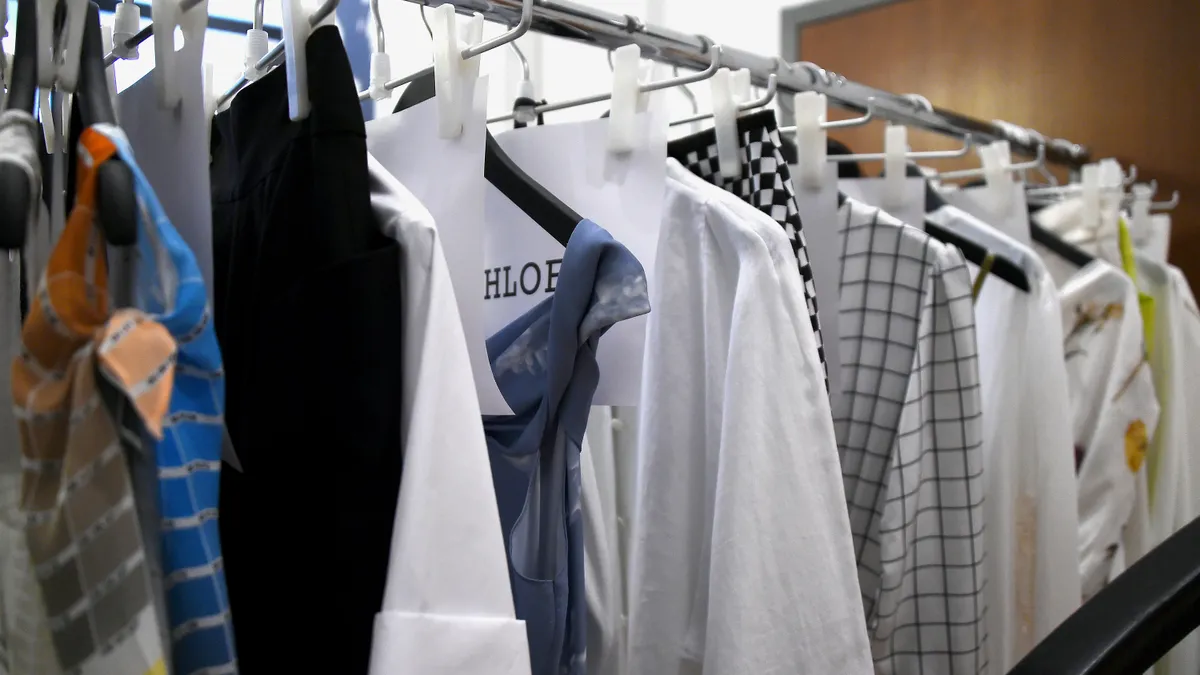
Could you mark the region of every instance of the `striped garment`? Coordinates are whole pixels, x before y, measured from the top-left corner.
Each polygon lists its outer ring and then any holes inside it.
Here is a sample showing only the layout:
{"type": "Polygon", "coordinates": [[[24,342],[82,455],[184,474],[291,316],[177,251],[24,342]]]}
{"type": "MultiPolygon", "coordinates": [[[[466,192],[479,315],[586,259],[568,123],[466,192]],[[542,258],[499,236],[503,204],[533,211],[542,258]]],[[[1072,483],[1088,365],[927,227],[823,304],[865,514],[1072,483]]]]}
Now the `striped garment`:
{"type": "Polygon", "coordinates": [[[21,499],[30,563],[39,585],[57,657],[65,673],[96,674],[165,675],[166,661],[160,622],[153,603],[153,584],[135,505],[130,470],[117,427],[101,401],[100,386],[105,383],[131,401],[150,435],[161,436],[172,388],[176,350],[169,331],[138,310],[122,310],[110,315],[103,238],[91,221],[97,193],[94,167],[116,152],[99,134],[87,132],[80,138],[77,204],[48,262],[21,333],[21,351],[12,364],[12,393],[21,441],[22,475],[21,499]]]}
{"type": "Polygon", "coordinates": [[[171,658],[173,675],[234,675],[237,671],[233,634],[217,520],[218,496],[225,400],[223,368],[203,280],[194,255],[170,222],[144,174],[136,165],[127,139],[117,127],[97,126],[89,130],[97,142],[102,138],[132,170],[139,204],[138,272],[135,293],[137,306],[167,329],[178,345],[173,394],[157,448],[162,544],[163,579],[171,634],[171,658]]]}

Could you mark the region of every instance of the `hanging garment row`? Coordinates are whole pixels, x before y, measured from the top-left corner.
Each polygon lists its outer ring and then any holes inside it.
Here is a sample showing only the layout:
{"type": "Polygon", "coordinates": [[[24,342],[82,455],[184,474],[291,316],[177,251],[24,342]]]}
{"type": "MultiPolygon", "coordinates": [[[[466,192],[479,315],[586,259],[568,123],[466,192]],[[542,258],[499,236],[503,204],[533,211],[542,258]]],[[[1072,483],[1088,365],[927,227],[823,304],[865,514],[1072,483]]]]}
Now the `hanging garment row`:
{"type": "MultiPolygon", "coordinates": [[[[643,83],[637,46],[616,50],[612,85],[607,118],[555,125],[552,113],[571,102],[534,107],[551,123],[490,130],[478,59],[525,29],[482,43],[480,17],[459,21],[449,3],[429,12],[435,67],[410,76],[394,112],[366,122],[339,28],[289,5],[284,67],[261,70],[218,107],[202,78],[203,7],[177,15],[187,40],[173,60],[117,96],[109,89],[95,6],[51,32],[53,60],[38,64],[38,2],[21,0],[0,155],[4,338],[14,365],[2,415],[0,663],[9,673],[432,673],[658,675],[669,672],[954,675],[1008,672],[1062,621],[1146,553],[1199,515],[1200,448],[1188,378],[1200,375],[1200,315],[1185,277],[1166,262],[1167,215],[1112,159],[1086,166],[1074,185],[1032,184],[1047,155],[1015,164],[1004,141],[939,153],[909,153],[903,126],[887,127],[885,154],[855,154],[826,135],[875,117],[829,123],[823,94],[797,93],[795,127],[778,126],[774,77],[760,95],[712,49],[704,72],[643,83]],[[673,134],[663,98],[700,81],[714,88],[711,127],[673,134]],[[978,149],[982,169],[951,174],[929,166],[978,149]]],[[[1200,644],[1192,635],[1168,656],[1169,673],[1200,670],[1200,644]]]]}

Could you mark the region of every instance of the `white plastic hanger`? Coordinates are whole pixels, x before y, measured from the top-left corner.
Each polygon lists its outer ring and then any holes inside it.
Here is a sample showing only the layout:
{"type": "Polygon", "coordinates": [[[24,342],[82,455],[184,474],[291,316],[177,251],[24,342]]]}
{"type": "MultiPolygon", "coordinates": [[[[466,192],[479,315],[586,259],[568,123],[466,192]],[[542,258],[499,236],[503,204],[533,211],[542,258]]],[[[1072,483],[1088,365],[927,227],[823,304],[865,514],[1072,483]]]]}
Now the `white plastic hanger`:
{"type": "Polygon", "coordinates": [[[885,208],[902,208],[905,204],[905,181],[907,177],[907,128],[902,125],[889,124],[885,130],[883,185],[881,199],[885,208]]]}
{"type": "Polygon", "coordinates": [[[641,59],[641,51],[639,46],[631,44],[619,48],[613,52],[613,74],[612,91],[607,143],[608,151],[616,153],[630,153],[638,146],[638,138],[636,122],[637,114],[645,109],[647,97],[641,93],[639,74],[641,59]]]}
{"type": "Polygon", "coordinates": [[[710,81],[713,106],[713,117],[720,172],[725,179],[739,178],[741,172],[738,137],[736,128],[737,120],[736,82],[733,74],[728,68],[721,68],[710,81]]]}
{"type": "MultiPolygon", "coordinates": [[[[105,68],[107,77],[106,78],[114,112],[119,117],[118,93],[114,67],[110,65],[105,68]]],[[[113,26],[108,24],[101,24],[101,30],[102,46],[105,53],[111,52],[113,46],[113,26]]]]}
{"type": "Polygon", "coordinates": [[[57,58],[56,69],[57,86],[63,91],[73,93],[76,87],[80,65],[82,39],[89,0],[64,0],[66,11],[66,20],[60,33],[61,43],[61,51],[57,58]]]}
{"type": "Polygon", "coordinates": [[[126,60],[137,60],[139,56],[139,43],[127,44],[138,33],[140,26],[140,8],[131,0],[123,0],[116,6],[113,27],[113,46],[110,51],[118,58],[126,60]]]}
{"type": "Polygon", "coordinates": [[[158,105],[167,108],[173,108],[181,101],[181,94],[176,76],[175,57],[175,29],[181,25],[181,11],[179,0],[152,0],[152,17],[155,63],[152,75],[158,95],[158,105]]]}
{"type": "Polygon", "coordinates": [[[827,120],[828,103],[825,94],[810,91],[795,93],[793,106],[796,121],[795,130],[800,183],[805,187],[813,189],[820,189],[824,180],[827,154],[827,133],[823,126],[827,120]]]}
{"type": "Polygon", "coordinates": [[[244,77],[251,82],[260,78],[264,72],[256,66],[264,57],[268,50],[268,34],[263,30],[264,22],[265,0],[255,0],[253,27],[247,30],[244,61],[244,77]]]}
{"type": "Polygon", "coordinates": [[[1004,216],[1008,214],[1013,205],[1012,179],[1011,168],[1012,164],[1010,147],[1008,141],[996,141],[980,149],[981,158],[988,198],[994,213],[1004,216]]]}
{"type": "Polygon", "coordinates": [[[292,121],[304,120],[308,115],[311,107],[308,90],[308,77],[306,43],[312,28],[303,7],[303,0],[283,0],[283,32],[285,48],[285,63],[288,87],[289,116],[292,121]]]}
{"type": "MultiPolygon", "coordinates": [[[[458,138],[462,133],[464,113],[464,98],[468,93],[464,87],[473,86],[478,74],[478,60],[465,56],[470,49],[460,49],[455,11],[453,4],[443,4],[434,9],[430,24],[433,39],[435,87],[439,124],[439,137],[446,139],[458,138]]],[[[482,16],[477,13],[470,18],[465,30],[468,38],[482,35],[482,16]]]]}
{"type": "Polygon", "coordinates": [[[390,59],[386,52],[386,37],[379,6],[379,0],[370,0],[370,8],[372,20],[375,25],[376,35],[375,48],[371,55],[370,64],[368,94],[371,99],[377,101],[388,98],[390,91],[386,87],[387,82],[391,79],[390,59]]]}

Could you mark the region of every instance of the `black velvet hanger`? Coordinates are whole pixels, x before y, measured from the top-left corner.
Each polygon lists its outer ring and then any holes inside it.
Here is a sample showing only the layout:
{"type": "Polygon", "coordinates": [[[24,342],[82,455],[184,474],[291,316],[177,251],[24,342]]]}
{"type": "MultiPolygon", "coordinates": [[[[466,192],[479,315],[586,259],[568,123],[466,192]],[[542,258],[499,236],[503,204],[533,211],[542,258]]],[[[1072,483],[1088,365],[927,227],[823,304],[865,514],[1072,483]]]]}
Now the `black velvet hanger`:
{"type": "MultiPolygon", "coordinates": [[[[7,109],[14,110],[21,109],[33,115],[37,88],[36,74],[37,56],[36,22],[37,0],[19,0],[18,7],[15,50],[10,75],[7,109]]],[[[19,249],[24,245],[31,207],[29,179],[27,173],[18,166],[6,162],[0,164],[0,193],[5,201],[0,209],[0,247],[10,250],[19,249]]]]}
{"type": "MultiPolygon", "coordinates": [[[[504,152],[489,130],[486,141],[484,174],[486,179],[544,230],[566,247],[572,233],[582,218],[517,166],[504,152]]],[[[430,73],[413,81],[401,96],[393,112],[397,112],[429,99],[435,95],[434,74],[430,73]]]]}
{"type": "MultiPolygon", "coordinates": [[[[118,157],[113,157],[99,165],[97,172],[97,220],[109,244],[115,246],[131,246],[137,242],[137,204],[132,170],[118,157]]],[[[89,2],[81,47],[78,89],[75,98],[83,125],[105,124],[116,125],[116,117],[108,87],[100,30],[98,6],[93,2],[89,2]]],[[[76,147],[71,144],[72,153],[76,147]]]]}
{"type": "MultiPolygon", "coordinates": [[[[981,267],[990,253],[994,257],[990,274],[1025,292],[1031,291],[1031,285],[1025,272],[1021,267],[1001,254],[990,251],[985,247],[927,219],[924,225],[925,232],[941,242],[955,246],[960,249],[967,260],[981,267]]],[[[944,199],[933,187],[929,181],[925,179],[925,212],[931,213],[947,205],[944,199]]],[[[917,165],[910,162],[906,169],[906,174],[911,177],[924,177],[917,165]]]]}

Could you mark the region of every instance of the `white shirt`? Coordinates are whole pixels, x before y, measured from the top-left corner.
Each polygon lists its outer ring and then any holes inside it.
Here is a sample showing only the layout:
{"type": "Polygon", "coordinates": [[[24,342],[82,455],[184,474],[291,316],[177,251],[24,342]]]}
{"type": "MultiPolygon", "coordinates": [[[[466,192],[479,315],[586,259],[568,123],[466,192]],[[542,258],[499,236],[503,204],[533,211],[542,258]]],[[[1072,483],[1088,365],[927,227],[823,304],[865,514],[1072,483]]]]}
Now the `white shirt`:
{"type": "Polygon", "coordinates": [[[643,382],[639,442],[639,483],[630,568],[629,675],[762,675],[766,673],[866,675],[872,673],[826,390],[800,276],[786,234],[773,220],[748,207],[734,211],[734,198],[692,176],[676,162],[669,161],[664,221],[660,232],[643,382]]]}
{"type": "Polygon", "coordinates": [[[587,641],[588,675],[620,675],[624,672],[625,632],[625,602],[620,530],[618,511],[618,480],[613,409],[609,406],[592,406],[580,455],[581,487],[580,505],[583,520],[585,588],[588,614],[587,641]]]}
{"type": "Polygon", "coordinates": [[[984,586],[984,498],[981,405],[970,275],[960,252],[874,208],[848,198],[839,212],[842,249],[840,288],[841,389],[835,392],[834,415],[862,594],[871,635],[876,674],[885,675],[974,675],[987,670],[984,586]]]}
{"type": "MultiPolygon", "coordinates": [[[[1150,497],[1151,545],[1157,545],[1200,515],[1200,411],[1200,390],[1196,384],[1200,379],[1200,313],[1185,276],[1177,269],[1138,255],[1138,280],[1143,290],[1155,299],[1154,343],[1150,356],[1161,412],[1147,464],[1150,497]]],[[[1194,631],[1174,648],[1156,667],[1157,675],[1193,675],[1200,671],[1200,636],[1194,631]]]]}
{"type": "Polygon", "coordinates": [[[1060,290],[1065,352],[1077,463],[1080,572],[1085,602],[1145,552],[1146,543],[1135,543],[1128,552],[1124,540],[1140,527],[1127,527],[1135,517],[1145,522],[1149,513],[1145,465],[1146,448],[1157,427],[1159,411],[1150,364],[1147,359],[1136,286],[1122,271],[1104,261],[1096,261],[1079,270],[1060,290]]]}
{"type": "Polygon", "coordinates": [[[401,428],[404,439],[404,461],[385,595],[375,626],[370,669],[372,675],[407,673],[459,675],[529,675],[530,663],[524,623],[515,619],[508,569],[474,381],[450,277],[432,218],[420,203],[372,157],[368,156],[372,208],[383,231],[400,243],[403,260],[403,323],[404,377],[401,428]]]}
{"type": "Polygon", "coordinates": [[[947,206],[927,216],[930,220],[988,243],[991,250],[1001,250],[1023,269],[1031,287],[1027,293],[998,278],[987,278],[975,305],[984,415],[984,471],[987,487],[986,515],[988,629],[991,670],[1004,674],[1082,603],[1079,571],[1077,495],[1074,465],[1074,444],[1062,334],[1062,315],[1057,288],[1036,253],[953,206],[947,206]]]}

